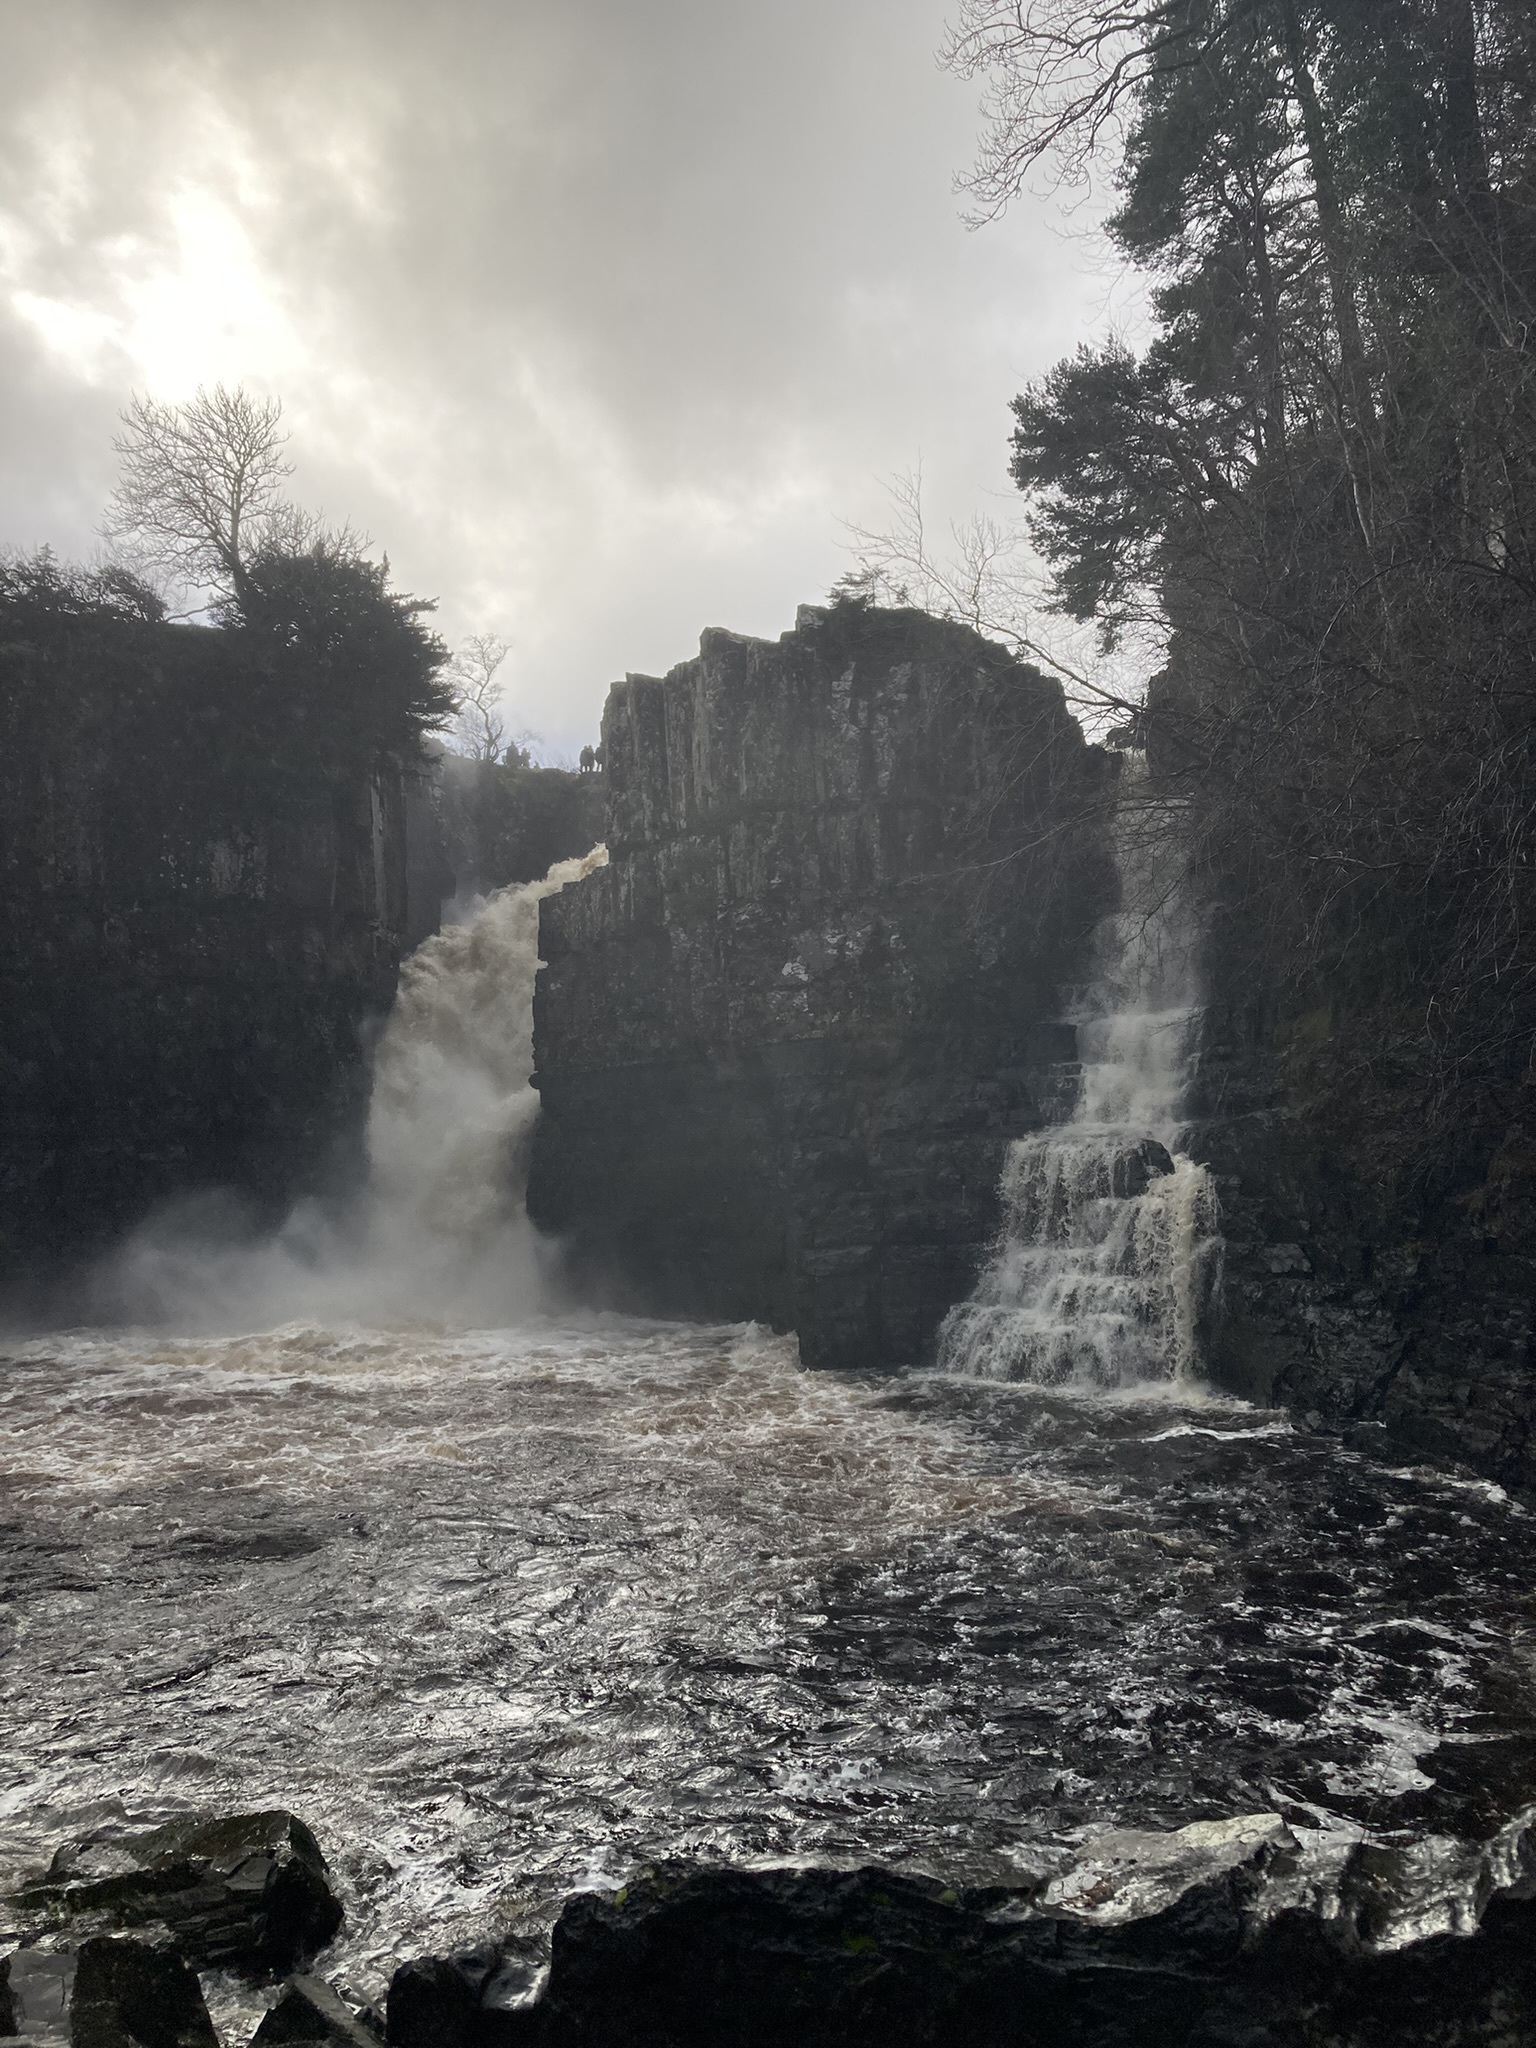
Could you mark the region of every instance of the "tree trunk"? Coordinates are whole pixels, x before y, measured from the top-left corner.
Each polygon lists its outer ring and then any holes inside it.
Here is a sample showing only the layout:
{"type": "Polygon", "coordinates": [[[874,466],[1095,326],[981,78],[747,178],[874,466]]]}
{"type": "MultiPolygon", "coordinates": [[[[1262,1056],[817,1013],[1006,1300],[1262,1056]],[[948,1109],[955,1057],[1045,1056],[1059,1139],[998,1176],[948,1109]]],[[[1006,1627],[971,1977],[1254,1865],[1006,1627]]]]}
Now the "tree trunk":
{"type": "Polygon", "coordinates": [[[1355,426],[1368,443],[1375,436],[1376,421],[1352,281],[1343,212],[1335,176],[1327,125],[1307,60],[1295,0],[1282,0],[1281,9],[1290,82],[1301,114],[1303,136],[1312,179],[1340,354],[1341,380],[1355,426]]]}

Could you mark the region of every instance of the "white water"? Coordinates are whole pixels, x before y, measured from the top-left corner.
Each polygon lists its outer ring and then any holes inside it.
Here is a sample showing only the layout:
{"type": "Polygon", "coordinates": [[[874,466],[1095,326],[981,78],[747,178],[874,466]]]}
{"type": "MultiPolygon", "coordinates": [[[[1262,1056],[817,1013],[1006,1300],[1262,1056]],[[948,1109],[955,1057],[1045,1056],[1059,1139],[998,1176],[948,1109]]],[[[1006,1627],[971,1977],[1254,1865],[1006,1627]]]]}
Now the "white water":
{"type": "MultiPolygon", "coordinates": [[[[1279,1810],[1327,1854],[1371,1827],[1436,1828],[1390,1912],[1431,1933],[1489,1888],[1457,1839],[1527,1793],[1508,1757],[1536,1754],[1522,1633],[1536,1539],[1519,1508],[1456,1481],[1391,1471],[1178,1379],[1210,1239],[1199,1171],[1186,1163],[1117,1201],[1113,1163],[1174,1124],[1190,1006],[1175,967],[1145,963],[1172,928],[1129,907],[1080,1030],[1086,1068],[1077,1116],[1009,1161],[1016,1199],[985,1307],[1073,1380],[1163,1379],[1131,1400],[1063,1400],[1048,1390],[926,1374],[885,1382],[801,1370],[792,1339],[591,1315],[548,1323],[515,1157],[532,1124],[529,1031],[539,900],[602,856],[503,894],[413,957],[378,1052],[367,1191],[342,1215],[300,1210],[274,1241],[220,1252],[142,1236],[120,1270],[162,1316],[232,1334],[56,1330],[0,1350],[0,1889],[45,1868],[62,1840],[136,1832],[179,1814],[291,1806],[319,1830],[348,1918],[319,1967],[351,1997],[379,2001],[399,1960],[494,1937],[535,1972],[562,1896],[668,1855],[734,1862],[886,1863],[967,1884],[1051,1878],[1070,1914],[1105,1885],[1124,1885],[1127,1842],[1218,1841],[1279,1810]]],[[[210,1983],[226,2044],[249,2040],[267,1993],[210,1983]]]]}
{"type": "Polygon", "coordinates": [[[1179,1151],[1179,1116],[1197,1010],[1196,923],[1177,877],[1177,823],[1148,797],[1143,757],[1127,755],[1115,828],[1123,907],[1099,929],[1099,972],[1074,1011],[1082,1076],[1074,1113],[1066,1122],[1010,1145],[1002,1179],[1003,1226],[994,1254],[971,1299],[951,1311],[939,1335],[939,1366],[954,1373],[1047,1385],[1116,1387],[1195,1376],[1201,1313],[1217,1277],[1220,1247],[1215,1193],[1209,1172],[1179,1151]]]}
{"type": "Polygon", "coordinates": [[[377,1047],[367,1135],[367,1185],[344,1206],[300,1202],[277,1233],[256,1237],[229,1231],[215,1198],[198,1197],[176,1206],[133,1236],[96,1279],[96,1306],[120,1320],[195,1329],[249,1330],[301,1319],[394,1324],[508,1325],[547,1305],[540,1242],[523,1209],[526,1153],[539,1103],[529,1080],[532,1064],[532,1006],[541,900],[607,862],[606,849],[558,864],[541,880],[496,891],[466,920],[425,941],[403,965],[397,997],[377,1047]]]}

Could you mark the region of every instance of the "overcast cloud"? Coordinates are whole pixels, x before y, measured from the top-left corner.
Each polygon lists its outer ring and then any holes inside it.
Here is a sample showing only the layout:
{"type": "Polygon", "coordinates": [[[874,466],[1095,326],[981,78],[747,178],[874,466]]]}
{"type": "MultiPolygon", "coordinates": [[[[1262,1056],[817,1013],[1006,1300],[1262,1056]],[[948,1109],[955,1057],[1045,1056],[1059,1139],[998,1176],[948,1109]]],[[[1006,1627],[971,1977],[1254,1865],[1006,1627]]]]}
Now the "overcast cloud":
{"type": "Polygon", "coordinates": [[[626,669],[657,671],[692,653],[706,624],[777,634],[847,566],[840,519],[881,520],[880,479],[922,460],[935,514],[961,517],[1006,493],[1007,399],[1105,319],[1105,280],[1047,205],[1022,203],[1003,224],[969,233],[952,186],[975,146],[977,90],[936,68],[945,0],[323,0],[259,5],[0,0],[5,46],[0,67],[0,543],[88,555],[114,473],[110,436],[131,388],[174,399],[218,378],[282,395],[299,501],[369,530],[405,587],[439,598],[443,633],[504,632],[513,716],[567,749],[593,734],[607,683],[626,669]]]}

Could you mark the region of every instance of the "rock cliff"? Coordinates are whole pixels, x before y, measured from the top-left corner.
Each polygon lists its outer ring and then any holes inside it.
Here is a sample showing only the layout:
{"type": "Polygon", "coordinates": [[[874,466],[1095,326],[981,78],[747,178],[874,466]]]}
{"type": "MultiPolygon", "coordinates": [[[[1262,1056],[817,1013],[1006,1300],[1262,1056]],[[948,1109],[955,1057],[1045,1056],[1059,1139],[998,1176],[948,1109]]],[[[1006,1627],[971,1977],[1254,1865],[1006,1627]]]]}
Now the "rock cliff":
{"type": "Polygon", "coordinates": [[[10,1276],[92,1247],[167,1196],[217,1182],[275,1209],[320,1168],[366,1096],[365,1031],[391,1002],[406,913],[404,805],[400,764],[384,756],[324,767],[235,634],[85,614],[9,621],[0,648],[0,1270],[10,1276]]]}
{"type": "Polygon", "coordinates": [[[635,676],[612,689],[603,723],[611,865],[543,904],[534,1052],[543,1102],[529,1184],[530,1214],[560,1237],[582,1288],[651,1310],[761,1319],[798,1332],[807,1363],[882,1366],[919,1358],[945,1309],[965,1292],[996,1229],[998,1172],[1006,1143],[1059,1114],[1075,1045],[1060,1000],[1115,889],[1095,801],[1110,771],[1067,712],[1059,687],[967,630],[912,613],[846,605],[803,612],[777,644],[709,631],[696,658],[659,679],[635,676]]]}
{"type": "Polygon", "coordinates": [[[1536,1491],[1536,1167],[1517,1094],[1506,1108],[1507,1133],[1468,1131],[1461,1147],[1423,1130],[1411,1102],[1348,1087],[1342,1040],[1370,1025],[1370,1010],[1299,1004],[1264,971],[1231,919],[1217,919],[1209,948],[1210,997],[1190,1108],[1196,1122],[1191,1148],[1217,1174],[1226,1243],[1222,1310],[1207,1365],[1218,1382],[1247,1397],[1288,1407],[1314,1426],[1341,1431],[1379,1452],[1388,1441],[1409,1454],[1459,1464],[1524,1492],[1536,1491]]]}

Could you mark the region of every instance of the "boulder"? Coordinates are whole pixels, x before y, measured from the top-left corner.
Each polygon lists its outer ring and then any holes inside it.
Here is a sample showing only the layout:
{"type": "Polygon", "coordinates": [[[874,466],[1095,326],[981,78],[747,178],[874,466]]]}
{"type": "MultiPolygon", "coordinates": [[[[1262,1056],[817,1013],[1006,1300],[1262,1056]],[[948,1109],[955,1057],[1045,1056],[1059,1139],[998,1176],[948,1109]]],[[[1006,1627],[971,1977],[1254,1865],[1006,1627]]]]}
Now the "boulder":
{"type": "Polygon", "coordinates": [[[269,2010],[252,2039],[252,2048],[271,2048],[271,2044],[322,2043],[328,2048],[378,2048],[380,2034],[367,2020],[353,2011],[326,1980],[309,1973],[299,1973],[287,1980],[275,2005],[269,2010]]]}
{"type": "Polygon", "coordinates": [[[618,1892],[569,1898],[554,1931],[548,1988],[537,2004],[509,2011],[498,1999],[505,1958],[497,1947],[404,1965],[390,1989],[388,2041],[401,2048],[867,2048],[1527,2048],[1536,2037],[1536,1907],[1515,1884],[1462,1932],[1408,1940],[1382,1922],[1379,1943],[1328,1889],[1323,1868],[1275,1814],[1253,1814],[1167,1832],[1117,1831],[1094,1839],[1068,1869],[1032,1886],[963,1892],[878,1869],[726,1869],[667,1863],[641,1872],[618,1892]]]}
{"type": "MultiPolygon", "coordinates": [[[[388,1994],[386,2038],[391,2048],[513,2048],[545,2039],[542,2008],[505,2003],[508,1971],[507,1960],[497,1943],[489,1943],[450,1957],[423,1957],[407,1962],[396,1971],[388,1994]]],[[[513,1965],[511,1971],[521,1992],[525,1975],[513,1965]]]]}
{"type": "Polygon", "coordinates": [[[44,2048],[220,2048],[196,1974],[176,1951],[131,1938],[96,1936],[68,1949],[21,1949],[9,1958],[8,1979],[0,2006],[0,2029],[44,2048]]]}
{"type": "Polygon", "coordinates": [[[1148,1137],[1117,1152],[1111,1166],[1111,1192],[1120,1199],[1136,1197],[1144,1194],[1153,1180],[1173,1172],[1173,1161],[1165,1147],[1155,1139],[1148,1137]]]}
{"type": "Polygon", "coordinates": [[[6,1901],[33,1933],[79,1927],[126,1928],[163,1924],[181,1953],[198,1967],[220,1967],[256,1977],[286,1974],[322,1948],[341,1926],[343,1911],[330,1889],[325,1861],[310,1830],[292,1814],[276,1810],[256,1814],[180,1819],[144,1835],[90,1837],[59,1849],[46,1876],[6,1901]]]}

